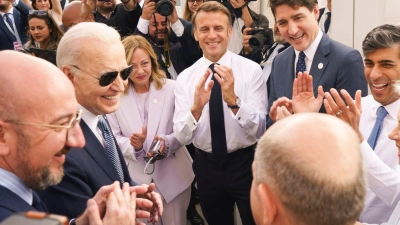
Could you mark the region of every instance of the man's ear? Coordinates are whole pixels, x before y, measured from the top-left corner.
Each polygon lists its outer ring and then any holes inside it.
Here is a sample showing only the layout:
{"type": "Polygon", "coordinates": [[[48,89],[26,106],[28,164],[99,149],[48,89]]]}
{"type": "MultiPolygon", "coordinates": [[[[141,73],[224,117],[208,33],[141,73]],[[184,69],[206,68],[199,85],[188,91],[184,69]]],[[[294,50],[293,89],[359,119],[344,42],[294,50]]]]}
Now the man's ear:
{"type": "Polygon", "coordinates": [[[7,123],[1,120],[0,121],[0,156],[5,156],[9,154],[10,148],[9,149],[10,142],[11,132],[10,128],[7,123]]]}
{"type": "Polygon", "coordinates": [[[261,199],[262,204],[263,203],[264,207],[262,208],[263,212],[262,211],[263,221],[262,219],[264,225],[268,225],[272,224],[274,220],[278,213],[277,198],[277,197],[270,188],[270,187],[263,183],[260,183],[257,188],[258,194],[258,195],[261,199]]]}
{"type": "Polygon", "coordinates": [[[62,69],[62,71],[68,78],[72,83],[72,84],[76,84],[75,83],[76,76],[75,78],[74,74],[71,73],[70,66],[63,65],[61,71],[62,69]]]}
{"type": "Polygon", "coordinates": [[[315,15],[315,19],[318,20],[320,12],[319,9],[318,4],[316,4],[316,5],[313,9],[313,14],[315,15]]]}

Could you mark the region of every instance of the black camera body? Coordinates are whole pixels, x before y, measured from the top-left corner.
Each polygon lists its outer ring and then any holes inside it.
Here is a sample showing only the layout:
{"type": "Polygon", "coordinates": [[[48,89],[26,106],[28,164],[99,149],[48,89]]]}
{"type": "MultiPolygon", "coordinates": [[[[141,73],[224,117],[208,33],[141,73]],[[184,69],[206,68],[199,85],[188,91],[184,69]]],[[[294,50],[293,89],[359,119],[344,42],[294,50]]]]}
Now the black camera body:
{"type": "Polygon", "coordinates": [[[163,16],[168,16],[172,14],[174,7],[173,3],[169,0],[151,0],[156,3],[156,12],[163,16]]]}
{"type": "Polygon", "coordinates": [[[266,29],[260,28],[252,28],[252,30],[248,32],[249,35],[253,35],[252,36],[249,40],[249,46],[254,49],[256,49],[264,45],[266,45],[271,46],[274,42],[273,32],[271,28],[266,29]]]}

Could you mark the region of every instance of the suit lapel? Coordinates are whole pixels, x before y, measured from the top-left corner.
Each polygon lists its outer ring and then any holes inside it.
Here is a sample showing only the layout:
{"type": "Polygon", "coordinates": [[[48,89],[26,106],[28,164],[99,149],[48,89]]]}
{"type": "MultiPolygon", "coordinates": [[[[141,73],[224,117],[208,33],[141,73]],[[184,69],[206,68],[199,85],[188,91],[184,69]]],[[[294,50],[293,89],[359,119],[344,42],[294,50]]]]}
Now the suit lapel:
{"type": "Polygon", "coordinates": [[[145,148],[147,152],[148,151],[150,147],[158,129],[159,122],[161,118],[162,111],[164,103],[165,95],[165,85],[160,91],[156,90],[154,83],[152,82],[150,86],[149,94],[148,99],[148,120],[147,139],[145,148]]]}
{"type": "Polygon", "coordinates": [[[0,18],[0,28],[4,31],[5,35],[6,33],[9,40],[10,41],[12,42],[12,37],[11,39],[12,34],[6,25],[3,18],[0,18]]]}
{"type": "Polygon", "coordinates": [[[23,33],[21,29],[22,25],[21,24],[20,18],[20,14],[18,10],[14,8],[13,11],[14,22],[19,36],[22,37],[22,33],[23,33]]]}
{"type": "Polygon", "coordinates": [[[294,67],[295,54],[294,49],[293,47],[289,47],[286,61],[287,61],[287,65],[284,65],[282,74],[279,74],[283,80],[283,82],[285,90],[283,91],[286,93],[282,96],[286,96],[290,98],[292,97],[292,90],[293,85],[294,77],[295,72],[294,67]],[[289,76],[284,76],[287,74],[289,76]]]}
{"type": "MultiPolygon", "coordinates": [[[[103,146],[100,142],[83,120],[81,120],[80,125],[84,135],[86,142],[84,148],[91,156],[103,170],[109,177],[111,180],[115,181],[120,180],[119,176],[106,151],[103,146]]],[[[125,162],[123,161],[121,160],[121,162],[125,162]]]]}
{"type": "Polygon", "coordinates": [[[134,91],[132,85],[128,85],[128,94],[121,97],[120,110],[125,120],[131,131],[132,132],[141,132],[142,121],[137,119],[140,115],[135,98],[134,93],[134,91]]]}
{"type": "Polygon", "coordinates": [[[329,45],[330,41],[326,34],[323,34],[322,38],[317,49],[315,54],[314,57],[310,71],[310,75],[312,75],[313,79],[313,88],[315,93],[317,94],[317,89],[319,85],[319,82],[324,72],[327,67],[329,62],[327,58],[325,56],[329,54],[330,50],[329,45]]]}

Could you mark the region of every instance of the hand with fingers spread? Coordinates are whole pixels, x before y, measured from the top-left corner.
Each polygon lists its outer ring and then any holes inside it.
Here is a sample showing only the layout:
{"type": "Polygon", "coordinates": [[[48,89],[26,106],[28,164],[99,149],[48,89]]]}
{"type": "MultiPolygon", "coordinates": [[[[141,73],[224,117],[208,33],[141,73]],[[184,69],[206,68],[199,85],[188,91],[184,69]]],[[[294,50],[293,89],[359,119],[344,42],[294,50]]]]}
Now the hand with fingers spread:
{"type": "Polygon", "coordinates": [[[141,149],[143,148],[143,144],[146,139],[147,135],[147,130],[146,126],[142,126],[142,133],[133,133],[130,138],[130,143],[136,150],[141,149]]]}
{"type": "Polygon", "coordinates": [[[293,94],[292,99],[293,111],[294,113],[309,112],[318,112],[321,108],[324,95],[323,91],[322,86],[318,86],[318,94],[317,98],[314,97],[313,84],[313,80],[312,76],[307,73],[309,72],[299,72],[298,76],[294,79],[293,86],[293,94]]]}
{"type": "MultiPolygon", "coordinates": [[[[285,116],[287,113],[292,114],[293,112],[292,105],[292,101],[286,97],[281,97],[274,101],[270,109],[269,116],[274,122],[278,121],[278,108],[281,108],[281,111],[284,107],[285,109],[285,116]]],[[[282,116],[281,114],[280,116],[282,116]]],[[[283,114],[283,111],[282,112],[283,114]]]]}
{"type": "Polygon", "coordinates": [[[211,94],[212,88],[214,84],[214,80],[210,80],[206,83],[207,79],[211,74],[211,70],[207,69],[197,84],[195,90],[194,98],[194,102],[191,108],[191,112],[194,118],[198,121],[202,113],[202,111],[204,107],[209,101],[211,94]]]}
{"type": "Polygon", "coordinates": [[[229,105],[236,105],[236,99],[237,97],[234,91],[234,78],[232,70],[230,67],[223,65],[215,65],[214,68],[215,72],[214,76],[221,86],[223,101],[224,101],[229,105]]]}
{"type": "Polygon", "coordinates": [[[361,143],[364,139],[364,138],[359,128],[360,119],[362,111],[361,104],[361,90],[358,90],[355,95],[355,102],[352,98],[349,93],[345,90],[340,90],[340,94],[343,96],[344,100],[342,98],[339,94],[337,90],[332,88],[330,89],[330,93],[326,92],[325,94],[324,105],[327,113],[337,117],[343,121],[349,124],[355,131],[357,133],[361,143]]]}

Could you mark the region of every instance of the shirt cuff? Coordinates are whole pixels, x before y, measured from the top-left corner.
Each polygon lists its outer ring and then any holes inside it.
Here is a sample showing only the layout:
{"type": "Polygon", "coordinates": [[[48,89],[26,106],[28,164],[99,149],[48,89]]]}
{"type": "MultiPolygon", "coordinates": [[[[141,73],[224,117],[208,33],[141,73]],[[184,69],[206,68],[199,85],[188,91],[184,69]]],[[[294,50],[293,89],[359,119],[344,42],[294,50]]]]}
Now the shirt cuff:
{"type": "Polygon", "coordinates": [[[171,27],[171,28],[176,35],[177,37],[181,37],[183,35],[184,31],[184,27],[181,21],[178,18],[178,21],[172,24],[171,27]]]}
{"type": "Polygon", "coordinates": [[[140,149],[134,149],[134,155],[136,159],[138,159],[142,153],[143,151],[143,147],[140,149]]]}
{"type": "Polygon", "coordinates": [[[232,117],[238,122],[241,127],[244,127],[245,123],[249,120],[252,112],[252,109],[242,101],[241,104],[241,106],[235,116],[231,110],[232,117]]]}
{"type": "Polygon", "coordinates": [[[189,131],[194,131],[197,127],[199,123],[197,122],[191,112],[189,111],[187,115],[186,116],[185,122],[188,127],[191,130],[189,131]]]}
{"type": "Polygon", "coordinates": [[[380,160],[378,156],[376,154],[372,149],[365,139],[364,140],[360,145],[362,155],[364,163],[364,164],[367,168],[374,165],[376,162],[380,160]]]}
{"type": "Polygon", "coordinates": [[[148,29],[150,22],[150,20],[146,20],[141,17],[140,16],[139,21],[137,27],[139,31],[143,34],[148,34],[148,29]]]}

